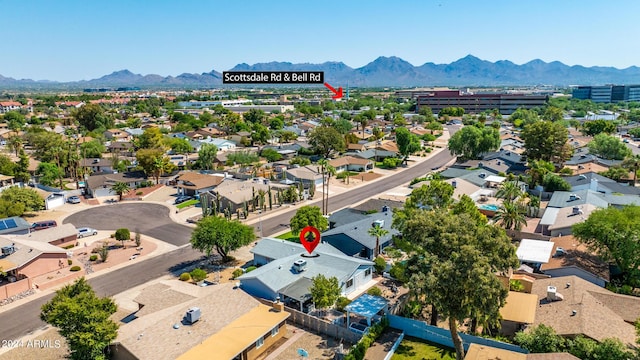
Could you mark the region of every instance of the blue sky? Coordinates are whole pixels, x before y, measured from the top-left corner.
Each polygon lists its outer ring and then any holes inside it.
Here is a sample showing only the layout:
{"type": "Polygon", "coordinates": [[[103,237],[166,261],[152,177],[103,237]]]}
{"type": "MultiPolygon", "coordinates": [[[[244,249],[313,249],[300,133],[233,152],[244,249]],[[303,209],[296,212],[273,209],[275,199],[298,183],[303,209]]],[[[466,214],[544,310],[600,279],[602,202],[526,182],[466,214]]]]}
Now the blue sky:
{"type": "Polygon", "coordinates": [[[380,56],[398,56],[417,66],[427,62],[448,63],[470,54],[489,61],[508,60],[521,64],[537,58],[548,62],[557,60],[569,65],[629,67],[640,64],[640,52],[637,48],[640,28],[637,24],[640,0],[601,1],[579,0],[393,0],[340,1],[284,0],[149,1],[97,0],[84,1],[60,0],[0,0],[3,48],[0,58],[0,74],[8,77],[67,81],[97,78],[117,70],[128,69],[135,73],[169,75],[228,70],[237,64],[276,61],[320,63],[326,61],[341,61],[354,68],[363,66],[380,56]]]}

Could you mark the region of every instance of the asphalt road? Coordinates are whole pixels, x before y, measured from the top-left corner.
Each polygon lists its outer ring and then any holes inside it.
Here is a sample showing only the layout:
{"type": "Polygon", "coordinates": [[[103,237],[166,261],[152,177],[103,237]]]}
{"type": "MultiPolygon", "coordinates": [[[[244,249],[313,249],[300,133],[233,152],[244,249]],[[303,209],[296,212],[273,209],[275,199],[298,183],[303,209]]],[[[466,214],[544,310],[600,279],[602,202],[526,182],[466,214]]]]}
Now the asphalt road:
{"type": "Polygon", "coordinates": [[[127,228],[134,232],[139,232],[144,234],[177,246],[181,246],[188,243],[191,235],[192,228],[173,222],[169,216],[169,209],[163,205],[146,203],[123,203],[96,207],[73,214],[65,219],[63,223],[70,223],[77,227],[87,226],[101,230],[111,230],[119,228],[127,228]]]}
{"type": "MultiPolygon", "coordinates": [[[[112,230],[119,227],[125,227],[167,242],[176,245],[188,244],[192,228],[171,222],[168,208],[158,204],[132,203],[98,207],[79,212],[65,219],[64,223],[71,223],[77,226],[89,226],[101,230],[112,230]]],[[[171,272],[178,274],[180,268],[202,258],[202,254],[187,246],[156,257],[143,260],[126,267],[98,276],[88,281],[99,296],[111,296],[171,272]]],[[[444,165],[454,158],[446,149],[428,159],[392,176],[386,177],[373,183],[330,197],[329,204],[329,212],[348,206],[406,183],[444,165]]],[[[48,295],[28,302],[13,309],[0,314],[0,340],[17,339],[47,325],[39,319],[40,307],[54,296],[48,295]]],[[[263,235],[268,236],[284,230],[282,224],[288,224],[296,209],[262,220],[263,235]]],[[[457,127],[449,127],[451,134],[456,131],[457,127]]],[[[320,205],[322,201],[316,201],[310,205],[320,205]]]]}

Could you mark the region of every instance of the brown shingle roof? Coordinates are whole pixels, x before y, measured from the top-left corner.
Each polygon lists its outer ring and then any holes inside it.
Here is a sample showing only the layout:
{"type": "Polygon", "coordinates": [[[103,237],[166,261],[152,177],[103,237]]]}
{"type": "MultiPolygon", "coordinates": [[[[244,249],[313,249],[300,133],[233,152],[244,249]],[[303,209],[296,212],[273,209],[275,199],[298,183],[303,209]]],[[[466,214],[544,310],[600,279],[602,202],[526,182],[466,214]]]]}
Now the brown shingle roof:
{"type": "Polygon", "coordinates": [[[202,189],[219,185],[224,181],[224,177],[197,173],[195,172],[186,172],[178,176],[177,180],[179,181],[178,187],[181,188],[196,190],[202,189]]]}
{"type": "Polygon", "coordinates": [[[550,240],[555,244],[551,254],[556,254],[557,247],[561,247],[567,253],[562,256],[552,256],[547,263],[541,266],[541,271],[573,266],[580,268],[607,281],[610,279],[609,265],[604,261],[590,251],[572,235],[565,235],[567,236],[555,237],[550,240]]]}

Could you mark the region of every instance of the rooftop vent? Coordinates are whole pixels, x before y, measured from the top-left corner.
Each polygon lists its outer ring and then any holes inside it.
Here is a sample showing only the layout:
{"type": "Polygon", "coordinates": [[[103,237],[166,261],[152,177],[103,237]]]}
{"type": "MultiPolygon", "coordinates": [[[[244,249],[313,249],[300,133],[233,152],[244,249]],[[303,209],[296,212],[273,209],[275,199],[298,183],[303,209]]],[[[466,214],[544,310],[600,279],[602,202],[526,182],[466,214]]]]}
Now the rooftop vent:
{"type": "Polygon", "coordinates": [[[583,214],[583,211],[579,208],[581,207],[575,206],[572,209],[572,215],[576,215],[583,214]]]}
{"type": "Polygon", "coordinates": [[[457,180],[456,182],[455,180],[451,182],[451,184],[454,189],[457,188],[457,180]]]}
{"type": "Polygon", "coordinates": [[[579,198],[581,197],[575,194],[570,194],[569,197],[569,201],[573,201],[581,199],[579,198]]]}
{"type": "Polygon", "coordinates": [[[566,250],[565,249],[561,247],[557,247],[556,250],[555,256],[563,256],[567,254],[566,250]]]}
{"type": "Polygon", "coordinates": [[[582,174],[581,173],[578,177],[579,180],[585,180],[587,179],[586,175],[582,174]]]}
{"type": "Polygon", "coordinates": [[[385,213],[389,211],[390,209],[390,207],[386,205],[385,204],[382,208],[382,212],[385,213]]]}
{"type": "Polygon", "coordinates": [[[555,301],[559,301],[563,300],[563,296],[559,293],[557,293],[556,288],[555,286],[548,286],[547,289],[547,294],[546,299],[551,302],[555,301]]]}
{"type": "Polygon", "coordinates": [[[185,315],[185,319],[186,323],[191,324],[195,323],[196,322],[200,319],[201,315],[201,311],[199,307],[192,307],[187,311],[185,315]]]}
{"type": "Polygon", "coordinates": [[[293,264],[292,268],[295,272],[300,273],[306,270],[307,266],[307,261],[303,259],[297,259],[293,264]]]}

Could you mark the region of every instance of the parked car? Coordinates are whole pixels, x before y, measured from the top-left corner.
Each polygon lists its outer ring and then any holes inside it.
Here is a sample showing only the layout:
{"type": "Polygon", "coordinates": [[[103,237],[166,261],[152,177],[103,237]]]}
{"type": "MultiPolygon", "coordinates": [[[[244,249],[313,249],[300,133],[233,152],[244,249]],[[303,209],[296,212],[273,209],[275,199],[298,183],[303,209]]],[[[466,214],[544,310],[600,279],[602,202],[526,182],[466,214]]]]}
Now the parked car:
{"type": "Polygon", "coordinates": [[[174,204],[179,204],[190,200],[194,198],[191,196],[180,196],[176,198],[174,204]]]}
{"type": "Polygon", "coordinates": [[[31,231],[36,231],[45,229],[57,226],[57,222],[54,220],[44,220],[46,221],[42,221],[34,222],[31,226],[31,231]]]}
{"type": "Polygon", "coordinates": [[[71,197],[67,198],[67,202],[71,204],[77,204],[81,203],[81,201],[80,197],[76,196],[69,196],[71,197]]]}
{"type": "Polygon", "coordinates": [[[78,231],[78,238],[82,238],[88,236],[97,235],[97,230],[92,228],[86,227],[82,227],[77,229],[78,231]]]}

